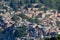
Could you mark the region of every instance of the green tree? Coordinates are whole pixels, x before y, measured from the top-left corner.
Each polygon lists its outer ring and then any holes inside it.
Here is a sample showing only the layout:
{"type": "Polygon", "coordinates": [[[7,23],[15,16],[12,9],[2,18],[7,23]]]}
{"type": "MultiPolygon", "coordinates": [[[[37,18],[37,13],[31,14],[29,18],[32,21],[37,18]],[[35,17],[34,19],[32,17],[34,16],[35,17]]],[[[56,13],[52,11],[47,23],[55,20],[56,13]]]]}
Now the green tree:
{"type": "Polygon", "coordinates": [[[57,0],[56,4],[57,6],[58,13],[60,13],[60,0],[57,0]]]}
{"type": "Polygon", "coordinates": [[[60,21],[56,21],[58,28],[60,25],[60,21]]]}
{"type": "Polygon", "coordinates": [[[3,3],[1,1],[0,3],[0,9],[4,8],[3,7],[3,3]]]}
{"type": "Polygon", "coordinates": [[[24,0],[20,0],[20,4],[22,7],[25,3],[25,1],[24,0]]]}
{"type": "Polygon", "coordinates": [[[28,19],[26,20],[33,23],[34,21],[34,19],[28,17],[24,14],[22,13],[17,16],[19,16],[24,19],[28,19]]]}
{"type": "Polygon", "coordinates": [[[45,37],[45,40],[60,40],[60,35],[57,35],[57,36],[49,38],[46,39],[45,37]]]}
{"type": "Polygon", "coordinates": [[[39,3],[39,0],[34,0],[34,3],[39,3]]]}
{"type": "Polygon", "coordinates": [[[24,36],[25,32],[25,28],[21,27],[22,28],[16,28],[16,36],[19,37],[19,38],[24,36]]]}
{"type": "Polygon", "coordinates": [[[56,40],[60,40],[60,35],[57,35],[56,40]]]}
{"type": "Polygon", "coordinates": [[[27,21],[38,24],[41,22],[37,19],[30,18],[25,15],[26,14],[20,13],[22,14],[17,15],[24,19],[27,19],[27,21]]]}
{"type": "Polygon", "coordinates": [[[25,19],[29,18],[24,14],[22,13],[17,16],[19,16],[24,19],[25,19]]]}
{"type": "Polygon", "coordinates": [[[36,24],[40,24],[40,21],[36,18],[35,17],[34,21],[36,24]]]}
{"type": "Polygon", "coordinates": [[[12,6],[12,8],[16,11],[18,8],[18,4],[19,0],[10,0],[11,4],[10,2],[10,6],[12,6]]]}
{"type": "Polygon", "coordinates": [[[2,18],[2,16],[0,16],[0,23],[3,23],[4,25],[4,22],[2,18]]]}
{"type": "Polygon", "coordinates": [[[57,8],[56,5],[56,0],[40,0],[41,3],[45,6],[49,7],[51,9],[56,9],[57,8]]]}
{"type": "Polygon", "coordinates": [[[12,21],[19,21],[21,19],[16,15],[15,14],[12,18],[11,17],[12,21]]]}

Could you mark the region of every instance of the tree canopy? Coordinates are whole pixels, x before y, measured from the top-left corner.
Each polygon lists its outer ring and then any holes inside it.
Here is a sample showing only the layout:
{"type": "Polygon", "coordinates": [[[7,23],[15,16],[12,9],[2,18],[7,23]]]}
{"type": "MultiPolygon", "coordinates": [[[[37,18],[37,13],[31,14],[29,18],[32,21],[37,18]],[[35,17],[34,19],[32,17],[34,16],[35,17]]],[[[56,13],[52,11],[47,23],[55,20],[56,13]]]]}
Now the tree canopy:
{"type": "Polygon", "coordinates": [[[16,15],[14,15],[11,19],[13,20],[11,21],[17,21],[21,19],[16,15]]]}

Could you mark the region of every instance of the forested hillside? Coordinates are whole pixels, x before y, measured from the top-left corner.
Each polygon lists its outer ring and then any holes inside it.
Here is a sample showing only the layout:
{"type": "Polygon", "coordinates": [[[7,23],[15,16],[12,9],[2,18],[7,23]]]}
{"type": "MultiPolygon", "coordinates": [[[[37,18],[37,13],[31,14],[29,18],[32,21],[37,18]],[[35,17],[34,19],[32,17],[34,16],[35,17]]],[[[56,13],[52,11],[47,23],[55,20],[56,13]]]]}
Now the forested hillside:
{"type": "Polygon", "coordinates": [[[58,10],[60,13],[60,7],[59,9],[60,5],[60,0],[4,0],[10,2],[10,6],[15,9],[19,8],[20,7],[26,5],[24,6],[28,5],[26,6],[30,5],[31,7],[31,4],[40,3],[42,3],[39,5],[43,5],[46,6],[46,7],[51,9],[58,10]]]}

